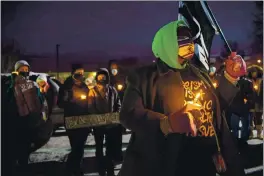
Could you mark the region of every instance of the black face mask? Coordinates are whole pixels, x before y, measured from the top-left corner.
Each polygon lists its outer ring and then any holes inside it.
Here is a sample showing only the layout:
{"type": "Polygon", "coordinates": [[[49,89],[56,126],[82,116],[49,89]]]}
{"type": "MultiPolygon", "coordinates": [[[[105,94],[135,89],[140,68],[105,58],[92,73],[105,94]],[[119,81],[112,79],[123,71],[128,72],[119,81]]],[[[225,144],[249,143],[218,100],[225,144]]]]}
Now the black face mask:
{"type": "Polygon", "coordinates": [[[19,75],[24,77],[28,77],[29,76],[29,72],[21,72],[23,71],[19,72],[19,75]]]}
{"type": "Polygon", "coordinates": [[[82,74],[76,73],[78,74],[74,74],[73,77],[75,79],[79,81],[84,81],[84,76],[82,74]]]}
{"type": "Polygon", "coordinates": [[[105,85],[107,84],[107,81],[105,80],[98,80],[98,82],[97,80],[98,84],[105,85]]]}

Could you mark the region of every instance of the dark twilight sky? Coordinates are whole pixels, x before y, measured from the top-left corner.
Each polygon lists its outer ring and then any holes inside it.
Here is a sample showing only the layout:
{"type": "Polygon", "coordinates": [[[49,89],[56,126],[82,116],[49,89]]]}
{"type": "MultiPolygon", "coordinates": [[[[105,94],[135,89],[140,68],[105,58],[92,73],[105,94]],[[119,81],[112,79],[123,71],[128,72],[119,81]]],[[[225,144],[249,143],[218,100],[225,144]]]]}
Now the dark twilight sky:
{"type": "MultiPolygon", "coordinates": [[[[18,41],[19,45],[28,53],[41,54],[54,54],[55,50],[55,46],[57,43],[61,45],[60,52],[63,54],[70,53],[72,54],[77,53],[81,55],[89,55],[89,53],[95,55],[106,55],[119,57],[122,56],[142,56],[151,54],[151,43],[156,31],[165,24],[169,22],[177,19],[178,7],[178,2],[166,1],[168,2],[142,2],[138,1],[130,2],[108,2],[93,1],[67,2],[39,2],[25,2],[13,5],[7,5],[2,2],[2,9],[5,8],[2,12],[2,39],[13,38],[18,41]]],[[[214,2],[210,1],[209,4],[213,12],[227,39],[238,41],[242,47],[246,47],[250,44],[253,28],[252,23],[255,6],[254,2],[250,1],[228,1],[214,2]]],[[[217,53],[222,45],[221,38],[217,36],[213,44],[213,53],[217,53]]]]}

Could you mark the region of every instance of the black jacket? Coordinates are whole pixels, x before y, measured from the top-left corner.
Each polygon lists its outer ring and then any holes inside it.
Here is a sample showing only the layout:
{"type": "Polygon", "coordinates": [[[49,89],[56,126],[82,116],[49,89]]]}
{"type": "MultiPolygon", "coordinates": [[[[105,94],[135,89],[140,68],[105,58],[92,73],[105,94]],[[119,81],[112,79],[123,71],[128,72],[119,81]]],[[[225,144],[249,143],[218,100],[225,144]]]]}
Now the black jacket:
{"type": "MultiPolygon", "coordinates": [[[[174,141],[170,140],[170,134],[166,140],[160,129],[160,119],[164,117],[164,115],[179,111],[184,100],[184,90],[181,81],[181,77],[179,73],[175,72],[175,76],[169,78],[169,69],[164,63],[160,62],[156,64],[140,68],[131,74],[128,78],[128,86],[126,90],[120,115],[120,121],[125,127],[132,130],[132,135],[126,152],[126,156],[119,175],[122,176],[149,176],[161,176],[165,171],[163,166],[166,153],[166,146],[169,145],[173,150],[173,155],[176,159],[179,154],[178,150],[181,145],[181,135],[176,134],[171,135],[174,141]],[[161,86],[157,84],[161,79],[163,83],[161,86]],[[169,102],[164,102],[165,96],[169,102]],[[171,86],[162,86],[167,84],[171,86]]],[[[228,173],[225,175],[234,176],[242,176],[245,174],[239,158],[238,151],[225,119],[221,114],[228,106],[232,100],[233,96],[237,93],[238,89],[223,77],[219,77],[219,85],[217,90],[214,89],[212,83],[210,87],[211,93],[217,96],[216,111],[216,117],[217,125],[215,128],[219,130],[220,133],[219,138],[222,148],[222,152],[228,167],[228,173]]],[[[206,74],[191,66],[193,72],[199,77],[206,81],[206,74]]],[[[175,165],[171,167],[176,167],[175,165]]]]}
{"type": "Polygon", "coordinates": [[[65,80],[64,84],[60,87],[58,99],[58,106],[63,109],[64,109],[64,117],[66,117],[78,115],[87,115],[88,113],[88,102],[87,98],[85,99],[81,99],[81,96],[85,96],[88,97],[88,88],[84,82],[83,82],[79,85],[75,84],[73,79],[71,75],[70,77],[69,77],[65,80]]]}
{"type": "Polygon", "coordinates": [[[249,113],[250,107],[251,109],[254,105],[254,91],[252,81],[251,81],[248,79],[243,77],[238,81],[237,86],[240,88],[238,92],[235,96],[232,102],[232,103],[228,109],[229,113],[233,113],[241,117],[243,117],[247,118],[249,113]],[[245,101],[246,99],[246,103],[245,101]]]}

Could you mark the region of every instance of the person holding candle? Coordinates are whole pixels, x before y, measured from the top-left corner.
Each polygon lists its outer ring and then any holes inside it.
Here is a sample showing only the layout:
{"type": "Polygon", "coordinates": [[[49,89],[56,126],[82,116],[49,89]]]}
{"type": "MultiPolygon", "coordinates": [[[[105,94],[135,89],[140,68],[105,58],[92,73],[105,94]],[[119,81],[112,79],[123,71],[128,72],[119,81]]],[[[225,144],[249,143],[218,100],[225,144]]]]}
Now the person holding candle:
{"type": "MultiPolygon", "coordinates": [[[[96,146],[96,157],[98,169],[99,176],[115,176],[114,169],[114,165],[116,161],[122,159],[122,126],[114,124],[116,125],[110,125],[94,127],[93,129],[96,146]],[[106,154],[104,157],[104,150],[103,152],[104,144],[104,138],[106,143],[106,154]]],[[[120,112],[121,106],[121,102],[117,91],[115,87],[110,84],[110,76],[109,71],[105,68],[100,68],[97,73],[95,79],[97,83],[95,87],[89,90],[89,95],[88,99],[89,105],[89,112],[93,114],[103,114],[115,112],[120,112]]]]}
{"type": "MultiPolygon", "coordinates": [[[[88,107],[88,98],[87,100],[88,92],[88,88],[84,82],[84,68],[79,64],[74,64],[72,67],[72,74],[67,78],[62,86],[59,91],[58,104],[59,107],[64,109],[64,117],[66,118],[72,116],[85,115],[89,114],[88,107]]],[[[78,129],[66,129],[67,135],[68,135],[71,147],[71,151],[68,157],[66,165],[66,170],[68,175],[73,176],[79,176],[83,175],[81,167],[81,163],[84,152],[84,148],[88,135],[90,132],[90,128],[82,128],[78,129]]]]}
{"type": "Polygon", "coordinates": [[[126,153],[124,162],[118,176],[190,176],[194,175],[215,176],[216,172],[220,172],[230,176],[241,176],[245,175],[238,152],[223,115],[224,111],[232,101],[233,96],[237,93],[238,89],[236,86],[239,77],[245,74],[246,66],[242,57],[232,53],[226,60],[226,67],[223,75],[217,78],[218,83],[218,87],[214,88],[209,76],[208,72],[198,68],[190,62],[194,57],[195,48],[191,29],[187,27],[183,21],[174,21],[160,28],[154,38],[152,45],[152,50],[157,60],[153,65],[145,66],[134,71],[128,77],[128,83],[123,102],[120,114],[120,120],[123,126],[131,130],[132,134],[126,153]]]}

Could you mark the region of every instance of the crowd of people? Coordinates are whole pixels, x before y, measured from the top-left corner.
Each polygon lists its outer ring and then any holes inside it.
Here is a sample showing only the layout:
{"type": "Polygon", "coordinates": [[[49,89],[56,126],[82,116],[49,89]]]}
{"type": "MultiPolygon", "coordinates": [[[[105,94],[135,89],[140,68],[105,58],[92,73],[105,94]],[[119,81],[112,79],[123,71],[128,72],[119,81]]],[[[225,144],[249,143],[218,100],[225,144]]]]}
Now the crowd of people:
{"type": "MultiPolygon", "coordinates": [[[[8,127],[6,135],[6,148],[7,166],[11,167],[10,171],[15,171],[16,175],[18,165],[18,172],[29,173],[28,166],[29,155],[37,149],[38,149],[48,142],[52,134],[52,120],[50,116],[52,112],[52,107],[57,104],[60,108],[64,109],[64,117],[92,114],[102,114],[112,112],[120,112],[121,106],[121,100],[115,86],[110,83],[110,74],[107,68],[103,68],[99,69],[95,78],[96,82],[95,86],[85,79],[84,74],[84,69],[81,64],[77,64],[73,65],[71,74],[64,82],[60,88],[58,94],[58,99],[54,101],[54,97],[51,93],[52,86],[48,84],[47,77],[42,75],[36,76],[29,76],[31,70],[30,66],[25,60],[20,60],[15,65],[15,70],[9,77],[2,77],[3,88],[2,95],[5,95],[2,100],[3,112],[8,127]],[[9,125],[13,125],[12,129],[9,125]]],[[[84,152],[85,143],[89,134],[93,133],[96,144],[96,156],[99,174],[102,176],[106,175],[110,176],[114,175],[114,165],[122,161],[122,137],[123,127],[119,124],[115,125],[110,125],[91,128],[71,129],[65,129],[70,142],[71,150],[68,156],[66,164],[67,175],[82,175],[81,164],[84,152]],[[104,154],[104,139],[106,144],[106,157],[104,154]]]]}
{"type": "Polygon", "coordinates": [[[120,112],[120,124],[115,124],[91,128],[65,129],[70,142],[71,150],[68,156],[65,169],[67,175],[78,176],[83,175],[81,164],[88,135],[92,132],[96,143],[96,156],[99,176],[114,176],[115,163],[123,161],[119,176],[184,176],[202,175],[207,176],[213,176],[217,173],[233,176],[241,176],[245,175],[238,148],[237,143],[245,144],[248,139],[252,137],[252,129],[257,129],[257,138],[262,138],[262,126],[263,86],[262,69],[253,67],[247,69],[244,59],[234,52],[229,55],[222,70],[218,72],[212,65],[209,71],[201,68],[195,63],[194,43],[192,39],[191,30],[180,21],[175,21],[166,25],[157,32],[153,42],[152,49],[157,61],[151,65],[139,68],[130,74],[127,78],[127,85],[125,95],[120,95],[110,79],[117,74],[117,70],[108,68],[100,68],[95,77],[96,85],[91,84],[91,81],[84,78],[84,69],[81,64],[73,65],[71,74],[60,88],[57,100],[53,100],[48,93],[51,87],[45,77],[30,77],[31,66],[25,61],[21,60],[17,62],[11,75],[3,80],[2,97],[3,123],[8,124],[4,130],[4,155],[7,167],[11,171],[15,171],[18,166],[20,172],[27,172],[29,155],[34,151],[47,143],[51,136],[52,130],[52,125],[50,117],[52,107],[54,103],[64,110],[64,117],[92,114],[103,114],[115,112],[120,112]],[[124,127],[133,131],[124,159],[122,155],[122,133],[124,127]],[[240,120],[242,124],[242,134],[238,134],[240,120]],[[106,145],[106,156],[104,156],[104,138],[106,145]],[[240,140],[234,140],[233,136],[240,140]]]}

